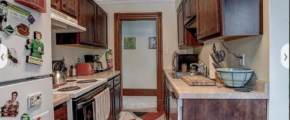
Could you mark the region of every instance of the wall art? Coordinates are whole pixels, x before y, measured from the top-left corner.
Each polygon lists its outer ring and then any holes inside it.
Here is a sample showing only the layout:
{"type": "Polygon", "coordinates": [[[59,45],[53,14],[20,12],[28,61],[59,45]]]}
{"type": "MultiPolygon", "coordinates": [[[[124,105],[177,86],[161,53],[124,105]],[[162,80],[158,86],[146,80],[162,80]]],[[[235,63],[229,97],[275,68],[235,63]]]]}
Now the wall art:
{"type": "Polygon", "coordinates": [[[156,37],[149,37],[149,49],[156,49],[156,37]]]}
{"type": "Polygon", "coordinates": [[[26,113],[25,113],[21,116],[21,120],[30,120],[30,116],[26,113]]]}
{"type": "Polygon", "coordinates": [[[9,65],[14,67],[18,67],[16,66],[21,64],[19,60],[18,59],[17,53],[15,49],[14,48],[10,48],[9,47],[7,56],[9,60],[9,65]]]}
{"type": "Polygon", "coordinates": [[[1,0],[0,3],[0,26],[1,30],[6,32],[8,35],[13,34],[14,34],[27,37],[30,35],[29,29],[30,31],[30,24],[29,19],[28,19],[31,14],[30,12],[26,10],[12,4],[4,0],[1,0]]]}
{"type": "Polygon", "coordinates": [[[3,107],[1,107],[0,117],[16,117],[18,115],[19,111],[19,102],[17,101],[18,93],[16,92],[12,92],[11,95],[11,100],[8,100],[3,107]]]}
{"type": "Polygon", "coordinates": [[[28,108],[34,107],[41,104],[42,102],[42,100],[41,93],[38,93],[28,96],[28,108]]]}
{"type": "Polygon", "coordinates": [[[27,49],[31,50],[31,53],[28,57],[27,55],[27,59],[26,62],[39,65],[42,65],[43,63],[42,55],[44,54],[44,45],[41,40],[42,39],[42,35],[41,32],[37,31],[34,31],[34,39],[28,39],[27,42],[26,49],[27,49]]]}
{"type": "Polygon", "coordinates": [[[124,40],[124,49],[136,49],[136,37],[125,37],[124,40]]]}

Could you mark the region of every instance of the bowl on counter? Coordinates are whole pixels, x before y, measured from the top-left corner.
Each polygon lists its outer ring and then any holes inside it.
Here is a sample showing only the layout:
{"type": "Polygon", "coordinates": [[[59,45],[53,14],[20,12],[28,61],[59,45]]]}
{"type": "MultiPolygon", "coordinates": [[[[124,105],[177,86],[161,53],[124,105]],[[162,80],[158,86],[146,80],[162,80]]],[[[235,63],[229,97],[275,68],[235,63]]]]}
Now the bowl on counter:
{"type": "Polygon", "coordinates": [[[219,78],[221,79],[226,86],[233,87],[242,87],[249,82],[252,78],[254,71],[250,69],[240,68],[217,68],[216,70],[219,78]]]}

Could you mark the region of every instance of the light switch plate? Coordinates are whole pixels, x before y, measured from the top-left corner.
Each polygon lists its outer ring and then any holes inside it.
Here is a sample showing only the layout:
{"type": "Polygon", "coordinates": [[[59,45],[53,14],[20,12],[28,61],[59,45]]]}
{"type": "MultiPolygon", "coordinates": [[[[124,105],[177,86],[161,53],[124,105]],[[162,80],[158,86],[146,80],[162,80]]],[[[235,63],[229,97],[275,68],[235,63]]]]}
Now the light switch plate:
{"type": "Polygon", "coordinates": [[[42,98],[41,93],[34,93],[36,94],[29,95],[28,98],[28,108],[34,107],[41,104],[42,102],[42,98]]]}

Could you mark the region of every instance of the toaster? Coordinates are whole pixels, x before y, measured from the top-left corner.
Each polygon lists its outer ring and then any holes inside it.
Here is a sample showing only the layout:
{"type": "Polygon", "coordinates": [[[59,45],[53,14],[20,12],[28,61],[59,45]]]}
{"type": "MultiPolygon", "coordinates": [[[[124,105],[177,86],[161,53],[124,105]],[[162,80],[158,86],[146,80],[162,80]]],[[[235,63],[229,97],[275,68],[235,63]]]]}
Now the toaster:
{"type": "Polygon", "coordinates": [[[94,75],[94,64],[92,63],[77,63],[76,66],[77,71],[77,75],[94,75]]]}

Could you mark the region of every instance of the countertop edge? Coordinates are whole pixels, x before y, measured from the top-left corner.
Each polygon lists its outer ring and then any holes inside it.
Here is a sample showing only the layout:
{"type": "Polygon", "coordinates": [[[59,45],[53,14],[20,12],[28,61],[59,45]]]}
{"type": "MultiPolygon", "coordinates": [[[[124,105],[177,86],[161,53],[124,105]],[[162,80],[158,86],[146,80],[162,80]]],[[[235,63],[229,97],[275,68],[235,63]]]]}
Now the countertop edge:
{"type": "Polygon", "coordinates": [[[53,103],[54,107],[55,107],[69,100],[70,99],[71,99],[69,95],[70,94],[53,94],[53,103]]]}

